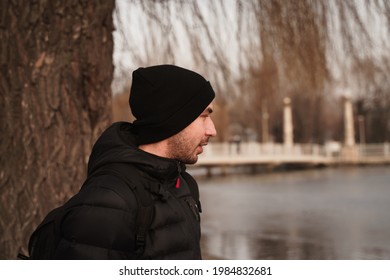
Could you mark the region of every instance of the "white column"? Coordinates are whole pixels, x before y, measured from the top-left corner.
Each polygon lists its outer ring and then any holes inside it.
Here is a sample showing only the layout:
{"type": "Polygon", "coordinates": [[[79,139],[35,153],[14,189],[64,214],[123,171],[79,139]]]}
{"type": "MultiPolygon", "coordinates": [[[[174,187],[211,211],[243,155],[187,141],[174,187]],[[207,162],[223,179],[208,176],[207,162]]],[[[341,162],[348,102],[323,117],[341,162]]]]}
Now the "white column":
{"type": "Polygon", "coordinates": [[[283,113],[284,120],[283,124],[284,136],[284,145],[287,147],[292,147],[293,145],[293,128],[292,117],[291,102],[290,98],[286,97],[283,99],[284,105],[284,115],[283,113]]]}
{"type": "Polygon", "coordinates": [[[355,145],[355,140],[354,136],[355,132],[354,131],[354,127],[353,110],[351,101],[349,97],[345,97],[344,100],[344,142],[345,146],[350,147],[356,146],[355,145]]]}

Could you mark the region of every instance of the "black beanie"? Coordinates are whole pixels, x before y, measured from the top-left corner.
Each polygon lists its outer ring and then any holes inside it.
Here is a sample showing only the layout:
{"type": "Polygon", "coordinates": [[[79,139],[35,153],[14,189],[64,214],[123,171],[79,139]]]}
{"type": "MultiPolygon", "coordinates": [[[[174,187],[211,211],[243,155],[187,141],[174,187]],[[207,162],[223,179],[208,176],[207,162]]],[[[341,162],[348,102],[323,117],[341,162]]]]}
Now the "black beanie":
{"type": "Polygon", "coordinates": [[[211,103],[215,96],[214,91],[208,81],[200,75],[192,71],[173,65],[159,65],[144,68],[140,68],[134,71],[129,102],[132,113],[136,119],[133,123],[134,131],[136,135],[138,145],[158,142],[176,134],[193,122],[207,107],[211,103]]]}

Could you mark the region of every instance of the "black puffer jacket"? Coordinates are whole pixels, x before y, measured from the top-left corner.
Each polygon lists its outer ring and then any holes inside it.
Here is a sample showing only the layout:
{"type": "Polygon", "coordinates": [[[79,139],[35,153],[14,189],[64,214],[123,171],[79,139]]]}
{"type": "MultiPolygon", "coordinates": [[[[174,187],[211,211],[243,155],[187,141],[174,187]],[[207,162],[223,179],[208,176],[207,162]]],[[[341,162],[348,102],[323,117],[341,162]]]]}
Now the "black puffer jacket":
{"type": "MultiPolygon", "coordinates": [[[[137,148],[131,130],[131,124],[122,122],[114,124],[105,131],[95,144],[88,164],[88,182],[66,205],[67,213],[61,224],[61,230],[62,238],[57,249],[56,258],[61,259],[135,259],[134,249],[135,243],[135,222],[137,211],[137,201],[133,192],[129,192],[130,196],[125,199],[117,189],[118,185],[124,183],[119,177],[110,175],[92,175],[111,163],[129,164],[136,167],[140,174],[138,178],[134,178],[134,182],[140,182],[142,186],[149,185],[155,202],[153,221],[147,233],[145,251],[141,258],[150,259],[200,259],[200,221],[198,208],[187,184],[194,184],[193,180],[184,181],[181,175],[180,188],[176,186],[180,173],[185,172],[185,166],[174,160],[163,158],[149,154],[137,148]]],[[[188,178],[188,173],[183,177],[188,178]]]]}

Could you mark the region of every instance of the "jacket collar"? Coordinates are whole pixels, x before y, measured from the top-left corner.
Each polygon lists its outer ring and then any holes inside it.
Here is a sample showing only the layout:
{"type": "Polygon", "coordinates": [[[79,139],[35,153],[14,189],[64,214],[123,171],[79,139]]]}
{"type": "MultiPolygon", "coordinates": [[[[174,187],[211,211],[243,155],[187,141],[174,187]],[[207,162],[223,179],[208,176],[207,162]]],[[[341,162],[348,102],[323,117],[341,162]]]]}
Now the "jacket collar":
{"type": "Polygon", "coordinates": [[[88,165],[88,172],[89,174],[104,165],[111,163],[128,163],[136,165],[141,170],[160,181],[172,180],[176,180],[181,172],[184,172],[186,168],[185,164],[172,159],[165,158],[145,152],[137,147],[131,123],[123,122],[119,122],[113,124],[107,129],[102,134],[96,142],[92,150],[88,165]]]}

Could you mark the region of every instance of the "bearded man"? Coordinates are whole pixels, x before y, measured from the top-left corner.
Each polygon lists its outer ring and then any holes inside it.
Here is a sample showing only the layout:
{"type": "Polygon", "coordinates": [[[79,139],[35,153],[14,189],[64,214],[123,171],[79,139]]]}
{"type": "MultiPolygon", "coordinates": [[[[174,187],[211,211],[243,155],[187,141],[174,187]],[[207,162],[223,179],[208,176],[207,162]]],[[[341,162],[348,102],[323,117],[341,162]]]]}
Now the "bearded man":
{"type": "Polygon", "coordinates": [[[61,259],[201,259],[200,240],[200,207],[198,186],[196,182],[186,171],[186,164],[194,164],[210,137],[216,136],[216,130],[211,117],[215,94],[209,82],[197,73],[174,65],[158,65],[134,70],[129,102],[131,110],[136,119],[133,123],[121,122],[112,124],[100,137],[95,144],[89,159],[87,179],[79,192],[62,206],[60,222],[58,226],[59,238],[51,256],[46,258],[61,259]]]}

